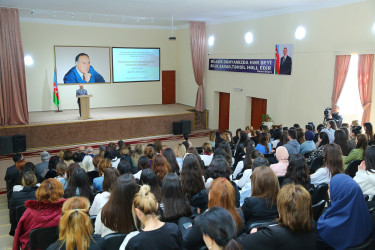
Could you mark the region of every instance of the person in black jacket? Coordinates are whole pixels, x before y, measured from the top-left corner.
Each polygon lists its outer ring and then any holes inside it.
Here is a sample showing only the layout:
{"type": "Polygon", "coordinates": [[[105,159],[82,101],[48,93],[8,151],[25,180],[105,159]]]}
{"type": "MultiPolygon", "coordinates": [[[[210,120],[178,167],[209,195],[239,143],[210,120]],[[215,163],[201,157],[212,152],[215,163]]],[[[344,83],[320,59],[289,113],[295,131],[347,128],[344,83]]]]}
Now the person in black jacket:
{"type": "Polygon", "coordinates": [[[306,189],[300,185],[290,184],[286,184],[280,191],[277,197],[277,206],[280,217],[278,224],[268,225],[261,226],[252,230],[250,234],[237,238],[238,243],[242,245],[244,249],[259,250],[268,249],[266,250],[279,249],[298,250],[302,249],[307,250],[312,250],[317,248],[317,236],[316,227],[313,221],[312,205],[310,195],[306,189]]]}
{"type": "Polygon", "coordinates": [[[15,184],[19,175],[19,172],[16,167],[16,163],[21,160],[23,160],[23,155],[18,153],[14,155],[13,156],[14,165],[11,166],[7,168],[6,173],[4,179],[6,183],[7,192],[8,204],[11,197],[13,191],[13,187],[15,184]]]}
{"type": "Polygon", "coordinates": [[[37,181],[37,179],[34,173],[32,172],[27,172],[23,175],[22,180],[22,184],[23,188],[21,191],[17,192],[13,192],[9,204],[9,214],[11,226],[11,229],[9,233],[10,235],[14,235],[18,222],[17,219],[16,208],[20,206],[24,205],[27,200],[36,200],[36,196],[35,194],[37,189],[36,185],[37,181]]]}

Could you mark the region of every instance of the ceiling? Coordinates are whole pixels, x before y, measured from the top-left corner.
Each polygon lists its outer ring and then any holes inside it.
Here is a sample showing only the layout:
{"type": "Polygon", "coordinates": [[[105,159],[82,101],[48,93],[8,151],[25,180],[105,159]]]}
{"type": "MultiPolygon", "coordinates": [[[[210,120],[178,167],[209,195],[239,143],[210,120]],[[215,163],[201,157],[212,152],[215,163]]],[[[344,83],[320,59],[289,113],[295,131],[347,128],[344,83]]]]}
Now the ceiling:
{"type": "Polygon", "coordinates": [[[64,23],[75,23],[80,22],[91,23],[94,25],[132,25],[155,26],[161,26],[170,27],[172,16],[174,17],[174,26],[186,25],[190,21],[205,21],[208,23],[216,23],[257,18],[266,16],[331,7],[363,1],[365,0],[231,0],[146,0],[62,0],[0,0],[0,7],[10,7],[19,9],[21,20],[26,21],[64,23]]]}

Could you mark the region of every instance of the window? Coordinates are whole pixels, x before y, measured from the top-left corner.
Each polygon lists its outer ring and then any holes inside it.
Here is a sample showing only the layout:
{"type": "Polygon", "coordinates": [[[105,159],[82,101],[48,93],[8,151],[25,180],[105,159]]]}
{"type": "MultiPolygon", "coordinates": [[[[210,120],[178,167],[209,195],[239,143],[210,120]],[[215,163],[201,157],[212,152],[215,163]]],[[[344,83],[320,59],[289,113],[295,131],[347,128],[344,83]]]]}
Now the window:
{"type": "Polygon", "coordinates": [[[343,117],[343,122],[351,124],[351,121],[356,120],[361,121],[363,112],[363,110],[360,99],[358,87],[358,59],[359,59],[358,55],[352,55],[350,60],[348,72],[345,80],[343,88],[338,100],[337,104],[340,108],[340,113],[343,117]]]}

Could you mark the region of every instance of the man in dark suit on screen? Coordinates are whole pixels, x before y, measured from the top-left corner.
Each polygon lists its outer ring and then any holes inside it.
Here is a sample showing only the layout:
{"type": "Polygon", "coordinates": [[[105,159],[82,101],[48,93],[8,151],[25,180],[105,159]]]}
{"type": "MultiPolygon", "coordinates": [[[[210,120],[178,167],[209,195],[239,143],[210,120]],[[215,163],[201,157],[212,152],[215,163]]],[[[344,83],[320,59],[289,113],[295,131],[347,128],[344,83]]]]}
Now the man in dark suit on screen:
{"type": "Polygon", "coordinates": [[[280,74],[291,75],[292,64],[292,60],[290,56],[287,55],[287,50],[286,46],[283,50],[283,54],[284,56],[280,58],[280,74]]]}

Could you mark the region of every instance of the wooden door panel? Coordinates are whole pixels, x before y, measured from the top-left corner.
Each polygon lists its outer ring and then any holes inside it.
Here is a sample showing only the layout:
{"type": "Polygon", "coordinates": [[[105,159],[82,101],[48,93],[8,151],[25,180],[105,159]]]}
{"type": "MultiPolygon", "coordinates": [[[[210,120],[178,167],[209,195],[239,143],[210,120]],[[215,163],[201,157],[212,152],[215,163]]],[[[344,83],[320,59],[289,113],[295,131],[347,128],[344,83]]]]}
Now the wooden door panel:
{"type": "Polygon", "coordinates": [[[219,109],[219,130],[224,131],[229,129],[229,119],[230,101],[230,95],[231,94],[227,93],[220,92],[219,109]]]}
{"type": "Polygon", "coordinates": [[[254,129],[259,129],[259,128],[262,123],[262,114],[267,114],[267,101],[266,99],[254,98],[253,96],[251,104],[251,127],[252,125],[254,129]]]}
{"type": "Polygon", "coordinates": [[[162,71],[162,104],[174,104],[176,103],[175,92],[175,71],[162,71]]]}

